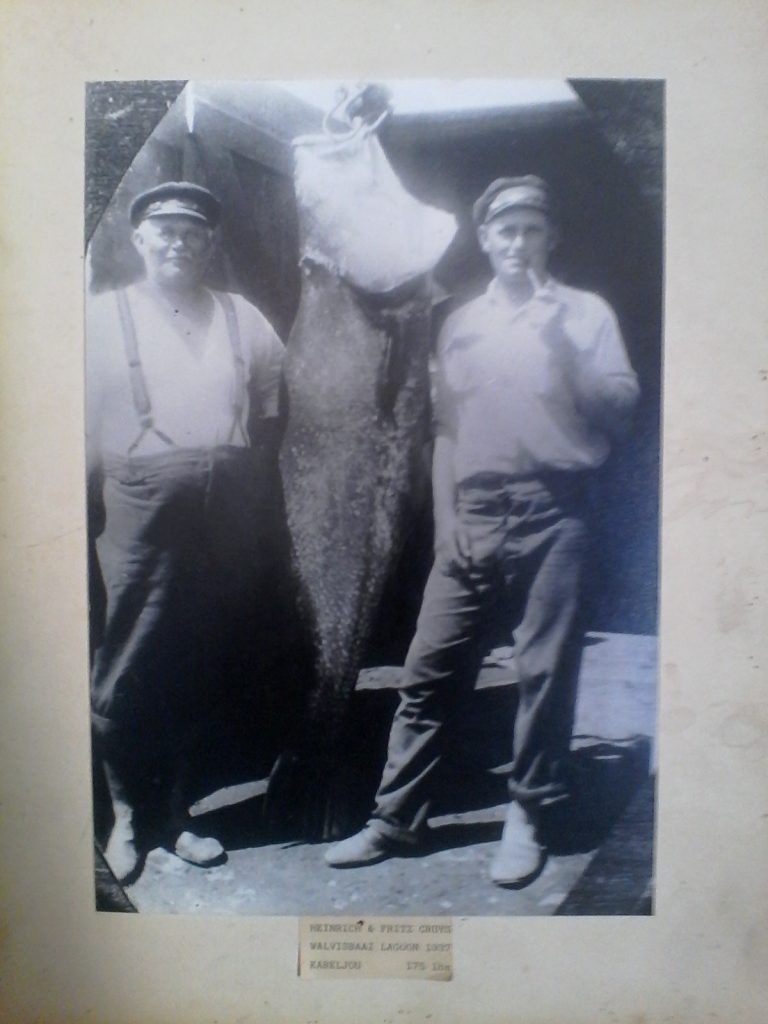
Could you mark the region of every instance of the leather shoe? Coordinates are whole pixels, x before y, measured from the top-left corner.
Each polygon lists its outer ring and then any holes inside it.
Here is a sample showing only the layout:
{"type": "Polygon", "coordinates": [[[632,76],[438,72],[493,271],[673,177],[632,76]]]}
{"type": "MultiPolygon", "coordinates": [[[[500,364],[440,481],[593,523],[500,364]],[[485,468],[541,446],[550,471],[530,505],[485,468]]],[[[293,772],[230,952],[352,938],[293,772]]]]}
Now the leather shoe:
{"type": "Polygon", "coordinates": [[[132,821],[132,815],[117,815],[108,843],[104,852],[104,856],[112,872],[119,883],[123,885],[128,885],[135,881],[140,873],[143,866],[143,858],[138,849],[132,821]]]}
{"type": "Polygon", "coordinates": [[[545,851],[537,841],[535,835],[535,826],[529,815],[520,804],[513,802],[508,807],[501,843],[490,868],[490,878],[496,885],[514,888],[521,888],[533,881],[543,867],[546,857],[545,851]]]}
{"type": "Polygon", "coordinates": [[[176,840],[174,847],[174,853],[181,859],[187,862],[200,867],[211,867],[223,863],[226,859],[226,852],[217,839],[210,837],[200,837],[189,831],[183,831],[176,840]]]}
{"type": "Polygon", "coordinates": [[[362,866],[379,862],[392,856],[398,846],[397,842],[370,826],[365,826],[362,830],[350,837],[337,843],[328,849],[324,856],[325,861],[329,866],[338,868],[362,866]]]}

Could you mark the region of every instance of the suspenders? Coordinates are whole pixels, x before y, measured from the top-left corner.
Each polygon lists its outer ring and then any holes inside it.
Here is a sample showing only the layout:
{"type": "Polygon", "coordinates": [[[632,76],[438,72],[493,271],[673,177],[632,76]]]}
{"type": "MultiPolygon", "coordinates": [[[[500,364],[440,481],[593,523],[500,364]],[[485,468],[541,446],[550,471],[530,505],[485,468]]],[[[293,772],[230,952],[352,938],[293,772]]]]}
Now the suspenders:
{"type": "Polygon", "coordinates": [[[227,326],[227,330],[234,361],[235,375],[235,398],[233,422],[227,442],[232,442],[237,425],[242,426],[241,422],[245,401],[245,381],[246,375],[236,311],[231,296],[227,293],[214,293],[224,311],[227,326]]]}
{"type": "MultiPolygon", "coordinates": [[[[128,365],[131,390],[135,410],[141,426],[141,431],[126,453],[130,456],[148,432],[152,432],[168,445],[174,447],[174,442],[154,425],[151,403],[139,352],[134,320],[126,292],[122,289],[115,291],[121,325],[125,352],[128,365]]],[[[245,403],[245,387],[246,373],[236,312],[231,296],[226,293],[214,293],[224,313],[235,367],[235,399],[233,420],[228,439],[230,444],[241,421],[245,403]]]]}

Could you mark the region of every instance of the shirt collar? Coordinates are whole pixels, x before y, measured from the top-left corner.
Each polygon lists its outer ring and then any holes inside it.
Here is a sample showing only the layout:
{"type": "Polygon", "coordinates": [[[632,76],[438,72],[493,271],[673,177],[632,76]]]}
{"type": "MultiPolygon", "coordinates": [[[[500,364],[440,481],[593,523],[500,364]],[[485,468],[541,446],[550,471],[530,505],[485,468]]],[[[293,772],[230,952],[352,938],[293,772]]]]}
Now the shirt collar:
{"type": "MultiPolygon", "coordinates": [[[[547,303],[554,302],[562,302],[561,285],[555,278],[549,275],[544,282],[524,304],[517,308],[522,309],[526,308],[532,303],[542,301],[547,303]]],[[[490,302],[503,308],[510,308],[504,295],[502,287],[497,278],[493,278],[486,289],[486,296],[490,302]]]]}
{"type": "Polygon", "coordinates": [[[537,314],[543,314],[547,320],[552,316],[556,309],[563,305],[561,287],[555,278],[548,276],[546,280],[534,293],[529,299],[517,307],[513,307],[506,299],[502,287],[496,278],[491,281],[486,291],[486,296],[491,308],[504,317],[508,322],[515,321],[522,317],[536,321],[541,318],[537,314]]]}

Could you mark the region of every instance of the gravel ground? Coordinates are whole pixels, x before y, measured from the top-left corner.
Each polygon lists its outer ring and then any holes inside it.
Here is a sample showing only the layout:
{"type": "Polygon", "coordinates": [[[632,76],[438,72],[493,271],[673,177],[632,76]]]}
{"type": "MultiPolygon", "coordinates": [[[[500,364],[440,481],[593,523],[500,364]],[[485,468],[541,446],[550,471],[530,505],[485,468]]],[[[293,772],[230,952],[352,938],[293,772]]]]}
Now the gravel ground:
{"type": "Polygon", "coordinates": [[[433,820],[436,845],[452,844],[424,855],[394,858],[372,866],[345,870],[331,869],[322,862],[326,844],[276,844],[230,851],[226,864],[201,871],[159,848],[151,853],[140,881],[126,891],[141,912],[165,913],[290,915],[317,914],[529,915],[554,913],[591,859],[591,853],[550,858],[541,875],[527,888],[517,891],[501,889],[489,882],[488,871],[503,821],[504,805],[469,815],[455,815],[433,820]]]}
{"type": "MultiPolygon", "coordinates": [[[[599,848],[550,856],[541,875],[522,891],[499,889],[488,880],[488,870],[501,830],[505,807],[501,806],[433,819],[430,846],[418,856],[398,857],[369,867],[341,870],[328,868],[322,860],[326,845],[299,842],[256,845],[254,839],[227,843],[228,860],[220,866],[203,870],[189,865],[162,849],[151,851],[140,879],[126,890],[139,912],[160,913],[294,915],[309,914],[542,915],[554,913],[578,881],[599,848]]],[[[591,633],[584,653],[575,733],[613,739],[640,734],[652,741],[655,734],[655,638],[591,633]]],[[[231,829],[232,820],[257,822],[265,783],[255,782],[214,793],[197,807],[203,821],[226,828],[228,814],[231,835],[248,835],[248,829],[231,829]]]]}

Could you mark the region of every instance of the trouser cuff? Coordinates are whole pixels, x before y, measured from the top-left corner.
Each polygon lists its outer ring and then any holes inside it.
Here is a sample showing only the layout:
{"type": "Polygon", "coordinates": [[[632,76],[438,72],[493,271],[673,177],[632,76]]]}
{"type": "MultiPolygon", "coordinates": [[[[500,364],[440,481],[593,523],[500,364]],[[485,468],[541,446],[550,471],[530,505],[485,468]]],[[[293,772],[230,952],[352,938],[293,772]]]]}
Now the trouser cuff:
{"type": "Polygon", "coordinates": [[[511,779],[507,782],[510,798],[516,801],[524,807],[538,806],[555,803],[569,798],[569,789],[564,783],[554,783],[550,782],[539,786],[523,785],[511,779]]]}
{"type": "Polygon", "coordinates": [[[379,818],[374,817],[367,822],[367,826],[388,839],[398,842],[414,846],[418,844],[420,837],[418,833],[403,826],[394,824],[379,818]]]}

